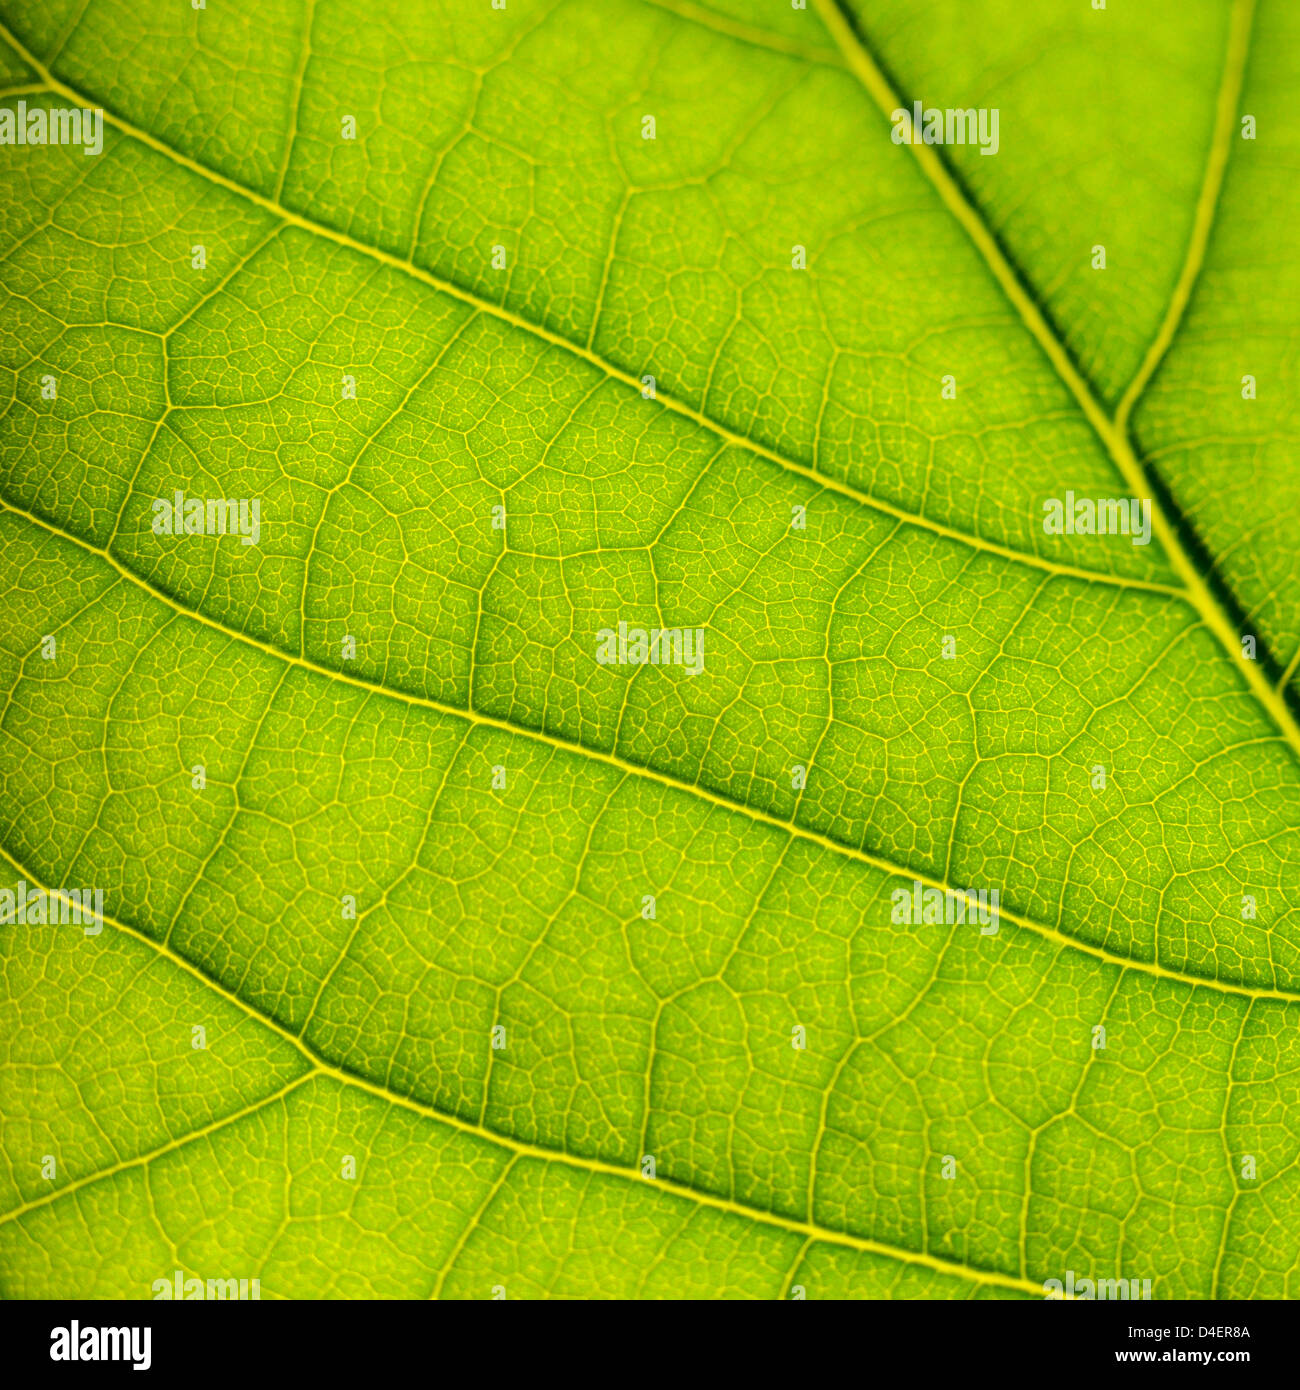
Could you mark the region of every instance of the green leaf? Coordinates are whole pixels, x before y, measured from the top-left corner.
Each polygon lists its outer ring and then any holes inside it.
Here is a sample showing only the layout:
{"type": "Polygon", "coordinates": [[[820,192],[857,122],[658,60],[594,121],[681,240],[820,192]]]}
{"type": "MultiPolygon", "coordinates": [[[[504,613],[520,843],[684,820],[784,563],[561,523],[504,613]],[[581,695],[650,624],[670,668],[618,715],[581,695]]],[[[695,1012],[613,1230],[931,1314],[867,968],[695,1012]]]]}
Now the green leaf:
{"type": "Polygon", "coordinates": [[[1211,6],[884,0],[796,9],[773,0],[540,0],[427,6],[1,0],[0,108],[104,109],[103,148],[1,144],[0,285],[0,889],[103,891],[103,930],[30,919],[1,925],[0,1290],[7,1297],[154,1297],[155,1281],[257,1278],[263,1297],[1036,1297],[1050,1278],[1150,1279],[1154,1298],[1295,1296],[1300,1249],[1296,1079],[1300,1072],[1300,630],[1295,453],[1299,15],[1281,0],[1211,6]],[[999,148],[894,143],[890,115],[913,105],[999,110],[999,148]],[[1046,531],[1046,500],[1150,498],[1151,539],[1046,531]],[[600,631],[701,630],[703,667],[600,661],[600,631]],[[258,502],[258,534],[159,534],[154,525],[174,496],[258,502]],[[901,906],[945,891],[999,894],[989,922],[900,920],[901,906]]]}

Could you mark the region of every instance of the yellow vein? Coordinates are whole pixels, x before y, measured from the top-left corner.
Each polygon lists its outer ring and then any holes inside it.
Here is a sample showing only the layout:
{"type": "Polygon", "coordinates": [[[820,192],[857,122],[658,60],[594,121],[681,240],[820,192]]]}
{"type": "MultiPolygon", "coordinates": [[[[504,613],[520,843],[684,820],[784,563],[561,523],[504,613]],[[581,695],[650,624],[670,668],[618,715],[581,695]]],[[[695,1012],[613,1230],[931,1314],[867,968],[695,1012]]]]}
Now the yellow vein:
{"type": "Polygon", "coordinates": [[[429,1301],[440,1300],[445,1282],[455,1267],[470,1237],[483,1221],[498,1196],[507,1183],[521,1156],[518,1152],[512,1154],[465,1224],[453,1248],[435,1279],[429,1301]]]}
{"type": "Polygon", "coordinates": [[[281,196],[285,182],[290,170],[301,113],[306,71],[311,59],[312,46],[311,42],[315,20],[315,0],[308,0],[301,43],[301,52],[293,83],[294,92],[291,124],[286,138],[283,160],[276,182],[273,197],[278,200],[281,196]]]}
{"type": "Polygon", "coordinates": [[[1279,680],[1278,687],[1279,692],[1283,691],[1300,666],[1300,646],[1296,651],[1279,680]]]}
{"type": "MultiPolygon", "coordinates": [[[[949,886],[943,880],[884,858],[642,764],[497,717],[388,686],[374,680],[340,671],[233,629],[195,609],[190,608],[131,569],[111,553],[0,496],[0,515],[9,511],[57,537],[75,545],[111,566],[119,575],[171,610],[207,627],[229,641],[238,642],[318,676],[479,726],[547,745],[553,749],[657,783],[669,789],[860,862],[889,875],[910,879],[948,892],[949,886]]],[[[1117,955],[1099,946],[1069,936],[1058,929],[1001,907],[999,919],[1046,938],[1062,948],[1079,951],[1116,967],[1138,971],[1186,986],[1207,988],[1236,997],[1300,1001],[1300,991],[1264,988],[1228,982],[1167,968],[1156,962],[1117,955]]]]}
{"type": "Polygon", "coordinates": [[[773,31],[747,24],[716,11],[710,10],[689,0],[645,0],[651,7],[663,10],[689,22],[747,44],[821,65],[843,67],[843,60],[837,48],[805,44],[773,31]]]}
{"type": "MultiPolygon", "coordinates": [[[[591,349],[402,258],[300,214],[193,159],[104,107],[104,121],[176,164],[314,237],[325,239],[378,262],[464,304],[577,357],[612,380],[618,381],[640,396],[642,388],[640,378],[605,359],[591,349]]],[[[656,403],[736,447],[760,457],[782,469],[877,512],[1008,561],[1086,582],[1182,597],[1179,587],[1057,563],[952,527],[873,496],[725,426],[702,411],[657,388],[656,403]]],[[[90,98],[56,78],[0,22],[0,37],[7,38],[38,73],[51,91],[76,104],[86,106],[90,98]]]]}
{"type": "Polygon", "coordinates": [[[1139,368],[1125,392],[1115,413],[1115,428],[1127,434],[1131,413],[1176,335],[1204,261],[1227,166],[1244,77],[1252,24],[1254,0],[1236,0],[1229,21],[1229,38],[1218,98],[1212,138],[1185,260],[1161,324],[1139,368]]]}
{"type": "MultiPolygon", "coordinates": [[[[410,1097],[332,1063],[272,1017],[260,1011],[169,946],[104,913],[103,923],[148,947],[300,1052],[312,1069],[289,1083],[280,1091],[191,1135],[196,1138],[273,1102],[314,1077],[321,1076],[357,1089],[518,1156],[559,1164],[585,1172],[639,1183],[718,1211],[792,1232],[813,1240],[843,1246],[874,1255],[923,1266],[934,1272],[1043,1296],[1043,1284],[991,1270],[978,1268],[803,1221],[727,1199],[666,1177],[647,1182],[636,1169],[524,1142],[410,1097]]],[[[147,1162],[180,1146],[186,1139],[172,1141],[159,1149],[58,1189],[0,1217],[0,1225],[101,1178],[147,1162]]],[[[39,885],[41,880],[0,846],[0,857],[21,875],[39,885]]],[[[46,887],[45,891],[72,905],[60,890],[46,887]]]]}
{"type": "MultiPolygon", "coordinates": [[[[206,1125],[179,1136],[151,1150],[56,1187],[40,1197],[31,1199],[0,1215],[0,1225],[10,1222],[103,1180],[109,1179],[137,1167],[141,1167],[253,1115],[282,1099],[312,1079],[318,1069],[314,1065],[275,1092],[215,1120],[206,1125]]],[[[1,854],[22,874],[27,872],[0,849],[1,854]]],[[[54,897],[64,898],[62,893],[47,889],[54,897]]],[[[109,923],[128,934],[138,935],[113,923],[109,923]]],[[[254,1012],[252,1016],[259,1022],[265,1024],[265,1020],[254,1012]]]]}
{"type": "MultiPolygon", "coordinates": [[[[919,144],[907,146],[936,192],[968,236],[1024,324],[1074,398],[1134,496],[1147,497],[1153,492],[1150,478],[1136,456],[1124,429],[1107,415],[1015,271],[979,211],[970,202],[933,146],[919,144]]],[[[1178,575],[1187,598],[1237,668],[1257,701],[1286,740],[1293,755],[1300,761],[1300,728],[1282,696],[1269,685],[1258,662],[1244,656],[1240,638],[1153,497],[1152,529],[1178,575]]],[[[814,4],[851,68],[886,117],[904,105],[835,0],[814,0],[814,4]]],[[[1232,30],[1233,60],[1244,63],[1243,10],[1248,15],[1250,0],[1236,0],[1232,30]]]]}

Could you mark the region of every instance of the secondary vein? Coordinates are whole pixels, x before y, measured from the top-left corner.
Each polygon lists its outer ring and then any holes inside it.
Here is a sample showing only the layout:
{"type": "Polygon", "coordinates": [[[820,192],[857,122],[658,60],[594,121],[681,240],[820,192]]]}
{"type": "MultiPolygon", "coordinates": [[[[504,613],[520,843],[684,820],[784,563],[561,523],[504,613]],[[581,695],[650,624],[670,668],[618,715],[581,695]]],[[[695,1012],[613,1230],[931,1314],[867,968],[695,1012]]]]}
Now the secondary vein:
{"type": "MultiPolygon", "coordinates": [[[[106,107],[102,106],[105,121],[179,166],[272,214],[285,224],[350,249],[575,356],[640,396],[641,378],[600,356],[595,351],[399,256],[362,242],[346,233],[298,213],[186,155],[106,107]]],[[[720,423],[705,413],[657,387],[656,403],[735,446],[872,510],[1018,564],[1095,583],[1128,589],[1182,596],[1180,587],[1066,565],[969,533],[865,493],[853,485],[785,455],[720,423]]],[[[92,98],[56,78],[0,21],[0,34],[37,72],[50,91],[79,106],[89,105],[92,98]]]]}
{"type": "MultiPolygon", "coordinates": [[[[1074,399],[1133,495],[1152,497],[1152,529],[1182,583],[1184,593],[1244,679],[1251,692],[1300,763],[1300,729],[1283,696],[1268,683],[1260,663],[1245,656],[1238,634],[1161,508],[1151,479],[1136,455],[1123,424],[1107,416],[1065,346],[1050,325],[989,226],[934,147],[920,143],[907,146],[950,213],[967,234],[1004,293],[1074,399]]],[[[813,0],[815,7],[843,53],[848,64],[887,119],[892,111],[905,106],[865,43],[836,0],[813,0]]],[[[1244,64],[1247,44],[1241,32],[1252,0],[1237,0],[1232,24],[1233,48],[1244,64]]]]}
{"type": "MultiPolygon", "coordinates": [[[[186,605],[135,572],[111,553],[0,496],[0,514],[11,512],[108,564],[123,578],[175,612],[217,632],[226,640],[238,641],[270,657],[340,683],[535,742],[643,778],[862,863],[890,875],[918,881],[925,886],[945,890],[950,886],[939,878],[843,842],[614,753],[602,751],[466,707],[460,707],[331,668],[234,629],[186,605]]],[[[1156,962],[1121,956],[1002,906],[1000,919],[1050,940],[1059,946],[1089,954],[1104,962],[1194,987],[1206,987],[1235,996],[1300,1001],[1300,991],[1256,987],[1170,969],[1156,962]]]]}
{"type": "MultiPolygon", "coordinates": [[[[531,1158],[629,1182],[644,1183],[640,1170],[530,1144],[420,1101],[330,1061],[272,1017],[253,1006],[181,954],[143,932],[105,913],[103,924],[147,946],[298,1050],[310,1065],[310,1070],[266,1097],[187,1136],[54,1191],[0,1216],[0,1225],[53,1202],[75,1190],[125,1170],[151,1162],[187,1142],[259,1110],[315,1077],[327,1077],[508,1151],[517,1157],[531,1158]]],[[[730,1200],[666,1177],[656,1177],[653,1187],[673,1196],[752,1221],[793,1232],[815,1240],[926,1267],[936,1272],[1043,1297],[1042,1283],[910,1250],[730,1200]]],[[[46,885],[2,847],[0,856],[17,872],[61,899],[64,894],[46,885]]]]}

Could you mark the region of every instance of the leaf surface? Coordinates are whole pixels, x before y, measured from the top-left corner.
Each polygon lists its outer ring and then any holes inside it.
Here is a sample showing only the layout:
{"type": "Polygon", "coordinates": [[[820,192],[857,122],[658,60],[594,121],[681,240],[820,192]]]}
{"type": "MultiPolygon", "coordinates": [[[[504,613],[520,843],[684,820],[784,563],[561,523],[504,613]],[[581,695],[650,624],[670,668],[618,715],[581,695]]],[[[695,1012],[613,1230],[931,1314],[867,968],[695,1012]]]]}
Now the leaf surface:
{"type": "Polygon", "coordinates": [[[0,1287],[7,1296],[149,1297],[159,1277],[259,1277],[265,1297],[1027,1297],[1052,1277],[1151,1278],[1155,1297],[1277,1297],[1296,1293],[1300,827],[1294,447],[1297,19],[1282,3],[1148,7],[1140,19],[1057,4],[771,4],[572,0],[418,6],[271,3],[251,14],[118,0],[0,5],[2,103],[105,109],[104,153],[0,146],[0,366],[8,389],[0,425],[0,883],[104,889],[106,927],[3,926],[0,1287]],[[889,111],[912,104],[1000,107],[1000,153],[894,144],[889,111]],[[1044,533],[1043,500],[1152,497],[1152,540],[1044,533]],[[704,670],[599,663],[596,632],[618,626],[704,630],[704,670]],[[174,496],[260,499],[261,539],[154,533],[154,501],[174,496]],[[895,922],[894,896],[914,888],[999,891],[1001,924],[895,922]]]}

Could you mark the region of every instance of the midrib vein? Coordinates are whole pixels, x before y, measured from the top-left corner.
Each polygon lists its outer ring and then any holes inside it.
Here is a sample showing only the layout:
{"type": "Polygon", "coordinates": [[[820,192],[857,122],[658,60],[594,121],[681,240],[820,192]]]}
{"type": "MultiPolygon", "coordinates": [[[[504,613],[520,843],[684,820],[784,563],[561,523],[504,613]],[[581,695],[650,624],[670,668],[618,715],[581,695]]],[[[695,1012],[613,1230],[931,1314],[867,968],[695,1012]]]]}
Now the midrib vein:
{"type": "MultiPolygon", "coordinates": [[[[642,386],[638,376],[615,365],[587,347],[412,262],[296,212],[188,156],[104,106],[104,121],[181,167],[266,211],[287,225],[342,246],[412,278],[439,293],[444,294],[578,358],[640,396],[642,386]]],[[[1131,590],[1183,597],[1180,587],[1055,562],[961,530],[863,492],[848,483],[791,458],[719,422],[702,411],[657,388],[655,402],[735,447],[753,454],[786,471],[871,510],[1005,560],[1064,577],[1131,590]]],[[[0,33],[35,70],[48,90],[81,107],[101,103],[58,79],[0,21],[0,33]]]]}
{"type": "MultiPolygon", "coordinates": [[[[456,706],[332,668],[229,627],[196,609],[190,608],[125,565],[110,552],[14,504],[0,493],[0,513],[10,512],[68,543],[72,543],[111,567],[120,576],[179,615],[208,627],[228,641],[237,641],[268,656],[319,676],[374,694],[545,745],[566,754],[598,763],[662,786],[864,864],[889,875],[921,882],[925,886],[946,890],[950,885],[937,877],[861,849],[614,753],[602,751],[465,707],[456,706]]],[[[1119,968],[1133,970],[1191,987],[1205,987],[1236,997],[1300,1001],[1300,990],[1271,989],[1228,982],[1167,968],[1156,962],[1118,955],[1091,943],[1076,939],[1049,925],[1000,906],[999,919],[1047,939],[1061,948],[1079,951],[1119,968]]]]}
{"type": "MultiPolygon", "coordinates": [[[[968,236],[1002,290],[1076,402],[1133,495],[1152,498],[1152,530],[1182,583],[1182,592],[1225,651],[1287,743],[1294,758],[1300,763],[1300,729],[1282,694],[1268,683],[1259,662],[1245,658],[1239,637],[1159,505],[1158,491],[1135,453],[1125,426],[1137,395],[1125,396],[1124,416],[1109,417],[1007,257],[994,233],[948,169],[935,147],[921,143],[907,146],[946,207],[968,236]]],[[[1253,0],[1234,0],[1215,130],[1187,259],[1162,327],[1142,366],[1150,375],[1172,338],[1193,283],[1208,237],[1227,148],[1219,151],[1223,127],[1222,113],[1229,98],[1235,104],[1247,54],[1253,0]]],[[[812,0],[850,68],[887,119],[892,111],[905,107],[856,28],[849,22],[838,0],[812,0]]],[[[1147,383],[1141,368],[1135,382],[1139,393],[1147,383]]]]}
{"type": "MultiPolygon", "coordinates": [[[[327,1077],[522,1157],[531,1158],[650,1187],[712,1209],[802,1235],[810,1239],[929,1268],[935,1272],[1044,1297],[1042,1284],[1004,1273],[971,1266],[746,1205],[662,1176],[648,1183],[639,1170],[528,1143],[427,1104],[331,1062],[271,1016],[254,1007],[181,954],[143,932],[105,913],[102,923],[143,944],[297,1050],[310,1067],[271,1094],[185,1136],[167,1142],[153,1150],[66,1185],[0,1215],[0,1226],[98,1181],[151,1162],[281,1099],[315,1077],[327,1077]]],[[[46,884],[1,846],[0,857],[29,882],[70,903],[63,892],[46,884]]]]}

